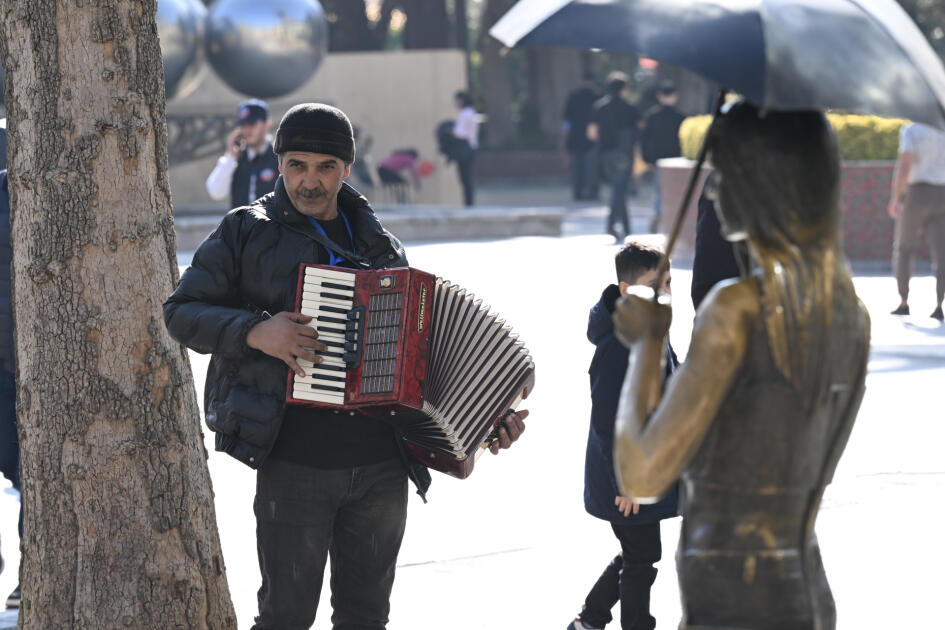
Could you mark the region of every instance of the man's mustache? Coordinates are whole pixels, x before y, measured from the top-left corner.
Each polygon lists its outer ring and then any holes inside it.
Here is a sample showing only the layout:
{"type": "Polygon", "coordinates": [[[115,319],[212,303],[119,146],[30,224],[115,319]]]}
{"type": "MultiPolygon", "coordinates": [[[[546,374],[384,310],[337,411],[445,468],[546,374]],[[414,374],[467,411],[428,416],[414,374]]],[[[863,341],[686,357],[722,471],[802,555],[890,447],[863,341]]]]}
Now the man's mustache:
{"type": "Polygon", "coordinates": [[[313,189],[308,189],[300,186],[297,190],[297,194],[303,198],[314,199],[325,195],[326,191],[320,187],[313,189]]]}

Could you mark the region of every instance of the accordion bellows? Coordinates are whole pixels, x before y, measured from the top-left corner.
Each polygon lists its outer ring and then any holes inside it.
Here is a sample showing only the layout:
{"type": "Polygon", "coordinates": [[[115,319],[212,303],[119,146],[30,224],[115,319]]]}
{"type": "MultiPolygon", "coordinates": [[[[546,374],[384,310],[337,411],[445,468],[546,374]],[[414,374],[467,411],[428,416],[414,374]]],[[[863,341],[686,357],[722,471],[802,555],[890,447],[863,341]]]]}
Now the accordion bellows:
{"type": "Polygon", "coordinates": [[[493,436],[495,428],[505,414],[529,394],[534,384],[534,363],[526,348],[509,326],[469,292],[445,280],[413,268],[362,271],[303,264],[300,269],[297,310],[314,318],[311,324],[329,348],[319,365],[299,360],[307,377],[289,372],[288,403],[332,408],[381,417],[398,428],[408,454],[427,466],[463,479],[471,473],[477,455],[493,436]]]}

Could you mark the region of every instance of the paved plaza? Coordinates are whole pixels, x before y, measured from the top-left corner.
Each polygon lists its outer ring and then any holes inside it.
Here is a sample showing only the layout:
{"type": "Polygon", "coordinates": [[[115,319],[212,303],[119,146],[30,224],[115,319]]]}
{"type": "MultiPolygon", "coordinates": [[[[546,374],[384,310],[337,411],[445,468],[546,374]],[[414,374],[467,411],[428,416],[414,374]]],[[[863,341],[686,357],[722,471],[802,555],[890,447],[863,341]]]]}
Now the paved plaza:
{"type": "MultiPolygon", "coordinates": [[[[613,275],[614,245],[609,237],[596,234],[598,214],[584,212],[559,238],[533,237],[492,241],[415,244],[408,246],[409,262],[476,292],[515,327],[532,352],[536,363],[536,390],[523,406],[531,410],[527,431],[512,450],[482,457],[470,479],[460,481],[436,474],[427,505],[412,495],[407,528],[393,594],[390,630],[539,630],[562,630],[579,610],[587,590],[619,548],[607,525],[585,514],[582,501],[583,462],[589,410],[587,367],[593,351],[585,336],[587,313],[613,275]]],[[[896,318],[886,313],[896,305],[895,282],[887,275],[856,275],[856,288],[873,317],[873,341],[867,392],[852,437],[820,512],[817,530],[839,613],[838,630],[945,628],[942,594],[945,588],[945,329],[929,317],[935,284],[927,274],[913,279],[912,317],[896,318]]],[[[212,435],[206,433],[219,527],[230,586],[241,629],[252,625],[258,580],[252,509],[254,472],[227,456],[212,452],[212,435]]],[[[653,593],[652,609],[660,628],[675,628],[681,611],[673,560],[679,528],[679,518],[663,523],[663,555],[653,593]]],[[[676,293],[672,339],[682,358],[687,348],[693,314],[689,297],[690,270],[674,267],[673,287],[676,293]]],[[[7,567],[16,567],[14,495],[0,490],[0,530],[7,567]]],[[[191,353],[197,391],[202,393],[207,357],[191,353]]],[[[0,595],[6,595],[16,583],[15,573],[9,569],[0,576],[0,595]]],[[[330,629],[327,592],[314,628],[330,629]]]]}

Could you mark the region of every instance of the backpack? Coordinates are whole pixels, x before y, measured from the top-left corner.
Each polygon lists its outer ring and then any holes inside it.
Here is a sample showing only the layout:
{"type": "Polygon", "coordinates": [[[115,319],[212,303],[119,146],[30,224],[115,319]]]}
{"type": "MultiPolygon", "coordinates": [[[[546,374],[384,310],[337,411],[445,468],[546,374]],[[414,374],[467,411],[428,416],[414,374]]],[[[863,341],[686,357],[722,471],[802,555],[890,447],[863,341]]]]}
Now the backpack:
{"type": "Polygon", "coordinates": [[[439,123],[435,128],[435,135],[437,142],[438,152],[446,157],[448,163],[457,158],[457,140],[453,133],[454,121],[450,120],[446,120],[439,123]]]}

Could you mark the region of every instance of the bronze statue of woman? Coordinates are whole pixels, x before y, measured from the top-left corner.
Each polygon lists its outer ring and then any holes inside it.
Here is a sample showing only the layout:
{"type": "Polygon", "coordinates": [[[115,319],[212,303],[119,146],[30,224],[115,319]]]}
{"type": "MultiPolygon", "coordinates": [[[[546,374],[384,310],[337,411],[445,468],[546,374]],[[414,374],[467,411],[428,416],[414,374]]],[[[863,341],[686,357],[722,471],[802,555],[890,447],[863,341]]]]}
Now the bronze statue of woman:
{"type": "Polygon", "coordinates": [[[839,163],[836,139],[824,115],[814,112],[763,112],[741,101],[719,117],[710,134],[709,147],[716,170],[715,193],[723,233],[730,240],[747,240],[755,271],[716,286],[697,312],[688,358],[662,392],[660,363],[671,318],[671,307],[642,294],[622,299],[614,316],[619,338],[632,348],[616,426],[616,464],[624,493],[640,501],[658,497],[680,477],[680,508],[683,518],[677,565],[683,603],[682,629],[777,630],[829,630],[835,627],[835,610],[813,529],[822,495],[849,437],[863,394],[869,347],[869,316],[857,297],[839,239],[839,163]]]}

